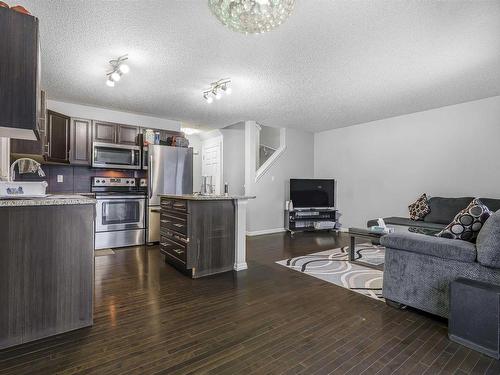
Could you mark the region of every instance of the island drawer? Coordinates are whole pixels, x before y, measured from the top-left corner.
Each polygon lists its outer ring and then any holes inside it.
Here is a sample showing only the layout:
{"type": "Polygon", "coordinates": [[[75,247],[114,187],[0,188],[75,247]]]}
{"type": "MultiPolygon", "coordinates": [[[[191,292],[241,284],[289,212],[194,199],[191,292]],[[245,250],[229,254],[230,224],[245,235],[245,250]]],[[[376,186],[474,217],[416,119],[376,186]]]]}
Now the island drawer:
{"type": "Polygon", "coordinates": [[[172,256],[181,261],[185,263],[186,261],[186,252],[187,250],[185,246],[173,241],[166,237],[161,236],[160,243],[160,252],[168,256],[172,256]]]}
{"type": "Polygon", "coordinates": [[[164,209],[171,210],[179,212],[188,212],[188,206],[187,201],[167,198],[162,198],[161,201],[161,207],[164,209]]]}
{"type": "Polygon", "coordinates": [[[185,235],[187,235],[187,231],[188,221],[187,214],[172,212],[165,210],[161,212],[161,219],[160,217],[161,226],[176,231],[185,235]]]}
{"type": "Polygon", "coordinates": [[[161,236],[163,236],[170,239],[170,240],[175,241],[182,244],[187,245],[189,242],[187,235],[165,227],[163,223],[160,228],[160,232],[161,236]]]}

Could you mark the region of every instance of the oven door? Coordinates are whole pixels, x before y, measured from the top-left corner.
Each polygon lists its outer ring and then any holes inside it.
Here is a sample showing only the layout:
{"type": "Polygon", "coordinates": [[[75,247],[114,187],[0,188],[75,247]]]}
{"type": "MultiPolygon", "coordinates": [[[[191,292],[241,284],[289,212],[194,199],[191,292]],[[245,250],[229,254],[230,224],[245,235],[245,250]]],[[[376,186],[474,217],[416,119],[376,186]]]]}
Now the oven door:
{"type": "Polygon", "coordinates": [[[97,197],[96,214],[96,232],[102,232],[135,229],[145,229],[145,197],[116,196],[108,197],[97,197]]]}
{"type": "Polygon", "coordinates": [[[103,168],[137,169],[141,169],[141,150],[139,146],[122,145],[93,142],[92,167],[103,168]]]}

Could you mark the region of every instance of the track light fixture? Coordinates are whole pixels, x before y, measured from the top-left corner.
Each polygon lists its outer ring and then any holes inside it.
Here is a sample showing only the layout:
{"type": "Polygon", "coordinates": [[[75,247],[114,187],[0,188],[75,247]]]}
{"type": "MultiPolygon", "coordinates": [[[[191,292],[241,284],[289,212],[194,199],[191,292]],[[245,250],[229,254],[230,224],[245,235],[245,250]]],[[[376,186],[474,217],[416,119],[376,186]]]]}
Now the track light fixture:
{"type": "Polygon", "coordinates": [[[130,67],[125,63],[128,59],[128,54],[119,57],[116,59],[108,61],[112,67],[112,70],[106,74],[107,78],[106,83],[108,87],[114,87],[116,82],[120,81],[123,74],[127,74],[130,70],[130,67]]]}
{"type": "Polygon", "coordinates": [[[206,91],[203,95],[204,99],[209,103],[212,103],[213,101],[213,97],[208,95],[210,94],[207,92],[206,91]]]}
{"type": "Polygon", "coordinates": [[[203,91],[203,97],[208,103],[212,103],[214,98],[219,101],[222,97],[222,94],[230,95],[232,91],[231,86],[230,88],[231,81],[228,77],[224,79],[221,79],[217,81],[210,84],[210,88],[203,91]]]}

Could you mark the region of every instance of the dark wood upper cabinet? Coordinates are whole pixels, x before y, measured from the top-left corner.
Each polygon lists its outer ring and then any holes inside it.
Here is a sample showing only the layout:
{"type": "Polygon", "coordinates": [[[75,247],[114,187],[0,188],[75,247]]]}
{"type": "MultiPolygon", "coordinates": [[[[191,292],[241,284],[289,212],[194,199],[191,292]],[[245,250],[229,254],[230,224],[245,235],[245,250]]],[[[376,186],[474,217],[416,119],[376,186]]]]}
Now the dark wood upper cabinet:
{"type": "Polygon", "coordinates": [[[88,165],[91,164],[92,120],[73,118],[71,121],[70,136],[71,140],[70,147],[70,164],[88,165]]]}
{"type": "Polygon", "coordinates": [[[12,138],[39,139],[38,124],[40,107],[39,102],[40,57],[39,48],[39,24],[38,19],[32,16],[19,13],[6,8],[0,7],[0,127],[4,128],[2,132],[4,136],[8,136],[12,138]]]}
{"type": "Polygon", "coordinates": [[[43,155],[47,152],[46,129],[46,116],[47,112],[46,107],[46,96],[44,91],[41,91],[39,98],[40,98],[40,109],[41,107],[39,122],[39,134],[40,136],[38,140],[30,140],[10,138],[10,151],[12,154],[33,155],[43,155]]]}
{"type": "Polygon", "coordinates": [[[137,145],[138,140],[139,128],[134,126],[123,125],[119,125],[118,128],[118,143],[120,144],[137,145]]]}
{"type": "Polygon", "coordinates": [[[94,121],[93,138],[95,142],[111,143],[115,143],[129,145],[137,145],[139,131],[139,127],[98,121],[94,121]]]}
{"type": "Polygon", "coordinates": [[[70,119],[68,116],[52,111],[47,111],[47,142],[48,146],[47,159],[48,161],[65,163],[69,162],[70,146],[70,119]]]}
{"type": "Polygon", "coordinates": [[[94,135],[94,141],[98,142],[111,143],[116,143],[117,139],[117,124],[97,121],[95,121],[94,124],[93,137],[94,135]]]}

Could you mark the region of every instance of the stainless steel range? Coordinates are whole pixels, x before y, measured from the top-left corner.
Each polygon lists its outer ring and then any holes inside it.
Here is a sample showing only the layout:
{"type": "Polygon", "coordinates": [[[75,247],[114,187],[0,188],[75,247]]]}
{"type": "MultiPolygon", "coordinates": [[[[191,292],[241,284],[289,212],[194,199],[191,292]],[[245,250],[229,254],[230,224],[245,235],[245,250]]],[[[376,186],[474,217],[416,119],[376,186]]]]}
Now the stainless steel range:
{"type": "Polygon", "coordinates": [[[97,202],[96,209],[95,234],[95,248],[98,249],[142,245],[145,243],[146,230],[145,219],[145,213],[146,193],[137,183],[136,178],[114,178],[92,177],[92,190],[96,195],[97,202]]]}

